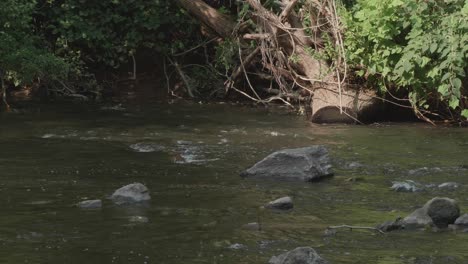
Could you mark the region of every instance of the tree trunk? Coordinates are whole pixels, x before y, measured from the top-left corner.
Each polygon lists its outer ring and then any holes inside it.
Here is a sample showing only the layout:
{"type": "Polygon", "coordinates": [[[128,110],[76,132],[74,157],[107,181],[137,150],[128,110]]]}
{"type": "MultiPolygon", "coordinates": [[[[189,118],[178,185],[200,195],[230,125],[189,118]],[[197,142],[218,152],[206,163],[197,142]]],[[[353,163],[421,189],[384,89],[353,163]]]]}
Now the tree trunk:
{"type": "Polygon", "coordinates": [[[233,20],[229,16],[222,14],[201,0],[176,0],[179,5],[185,9],[199,20],[212,29],[220,36],[225,38],[230,36],[233,32],[235,28],[235,24],[233,20]]]}
{"type": "MultiPolygon", "coordinates": [[[[234,21],[227,16],[210,7],[201,0],[176,0],[179,4],[200,21],[224,38],[243,35],[239,40],[242,44],[254,40],[261,56],[256,56],[254,52],[243,62],[241,57],[241,66],[233,70],[229,84],[234,83],[241,74],[252,60],[262,65],[264,70],[268,71],[274,78],[278,92],[278,96],[297,93],[299,86],[303,94],[307,94],[312,98],[311,109],[313,120],[319,122],[349,121],[354,122],[360,116],[361,110],[373,104],[372,94],[353,89],[346,89],[339,73],[331,68],[328,63],[314,56],[324,44],[319,33],[327,34],[336,41],[337,49],[341,48],[338,42],[340,31],[339,19],[336,15],[334,0],[322,1],[311,1],[310,3],[317,14],[310,14],[311,18],[316,15],[322,19],[315,24],[310,25],[317,34],[313,37],[307,34],[300,15],[293,10],[300,0],[281,0],[277,1],[282,7],[282,11],[278,14],[265,8],[260,0],[244,0],[253,10],[247,18],[253,20],[255,29],[250,32],[239,32],[239,28],[234,21]]],[[[334,68],[339,68],[342,57],[337,57],[334,68]]],[[[263,101],[253,90],[259,101],[263,101]]],[[[248,47],[251,45],[241,45],[241,47],[248,47]]]]}

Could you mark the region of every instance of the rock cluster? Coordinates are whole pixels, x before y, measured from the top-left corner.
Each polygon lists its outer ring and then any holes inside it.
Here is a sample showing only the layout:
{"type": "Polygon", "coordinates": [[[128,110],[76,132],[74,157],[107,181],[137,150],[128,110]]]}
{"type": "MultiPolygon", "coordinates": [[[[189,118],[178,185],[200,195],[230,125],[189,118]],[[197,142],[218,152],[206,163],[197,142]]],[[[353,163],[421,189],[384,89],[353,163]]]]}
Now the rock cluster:
{"type": "Polygon", "coordinates": [[[389,231],[401,229],[415,229],[431,227],[446,228],[450,225],[468,225],[468,214],[460,217],[460,209],[456,201],[452,199],[443,197],[435,197],[427,202],[423,207],[417,209],[407,216],[402,219],[398,219],[394,221],[388,221],[378,226],[379,229],[385,231],[389,231]]]}

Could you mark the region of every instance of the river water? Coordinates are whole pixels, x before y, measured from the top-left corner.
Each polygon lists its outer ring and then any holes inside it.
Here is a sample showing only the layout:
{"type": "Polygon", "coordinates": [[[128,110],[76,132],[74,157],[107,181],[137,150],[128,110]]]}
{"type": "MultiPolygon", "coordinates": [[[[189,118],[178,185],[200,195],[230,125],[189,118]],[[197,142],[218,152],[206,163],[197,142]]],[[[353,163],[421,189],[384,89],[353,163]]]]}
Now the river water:
{"type": "Polygon", "coordinates": [[[350,225],[371,226],[406,215],[435,196],[446,196],[456,199],[464,212],[468,212],[468,134],[466,129],[428,126],[424,124],[375,124],[367,126],[335,125],[315,125],[305,122],[304,118],[277,109],[271,110],[225,105],[172,104],[145,108],[51,107],[21,114],[5,114],[0,117],[0,209],[0,263],[204,263],[249,264],[266,263],[270,257],[299,246],[311,246],[332,263],[468,263],[468,233],[457,232],[409,231],[381,234],[370,231],[338,229],[335,235],[325,235],[326,227],[332,225],[350,225]],[[241,171],[275,150],[307,146],[321,143],[328,146],[336,175],[321,182],[309,183],[261,182],[243,179],[238,175],[241,171]],[[116,189],[132,182],[141,182],[148,186],[152,199],[148,206],[115,206],[106,198],[116,189]],[[457,182],[462,186],[455,190],[444,190],[433,187],[414,193],[395,192],[390,189],[392,181],[413,180],[425,185],[437,185],[444,182],[457,182]],[[293,197],[295,208],[284,214],[259,208],[269,201],[287,195],[293,197]],[[81,210],[74,205],[85,199],[103,199],[103,209],[81,210]],[[262,231],[255,231],[242,227],[249,222],[260,222],[262,231]]]}

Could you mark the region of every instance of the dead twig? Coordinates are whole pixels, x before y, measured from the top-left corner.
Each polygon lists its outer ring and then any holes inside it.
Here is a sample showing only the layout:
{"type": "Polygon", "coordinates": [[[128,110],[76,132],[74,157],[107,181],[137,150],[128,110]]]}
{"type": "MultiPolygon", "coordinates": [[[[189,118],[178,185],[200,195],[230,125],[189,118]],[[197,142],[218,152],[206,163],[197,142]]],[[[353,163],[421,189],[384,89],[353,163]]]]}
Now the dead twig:
{"type": "Polygon", "coordinates": [[[328,226],[327,229],[341,229],[346,228],[351,230],[356,229],[369,230],[376,231],[382,234],[385,234],[385,232],[377,228],[373,227],[360,226],[342,225],[338,225],[340,226],[328,226]]]}

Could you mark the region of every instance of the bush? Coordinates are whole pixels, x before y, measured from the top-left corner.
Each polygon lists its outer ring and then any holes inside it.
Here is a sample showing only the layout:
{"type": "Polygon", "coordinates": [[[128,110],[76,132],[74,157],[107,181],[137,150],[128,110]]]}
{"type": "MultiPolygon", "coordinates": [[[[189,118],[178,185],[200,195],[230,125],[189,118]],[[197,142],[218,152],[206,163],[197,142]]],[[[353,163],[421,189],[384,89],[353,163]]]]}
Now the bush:
{"type": "Polygon", "coordinates": [[[406,89],[409,94],[409,100],[415,109],[428,109],[435,105],[439,106],[437,110],[441,108],[451,115],[456,114],[468,117],[468,104],[466,87],[467,81],[466,75],[468,67],[468,2],[461,0],[358,0],[352,9],[343,16],[346,23],[346,43],[349,61],[359,70],[357,74],[369,76],[370,83],[377,85],[384,91],[389,87],[384,84],[391,84],[398,88],[406,89]]]}

